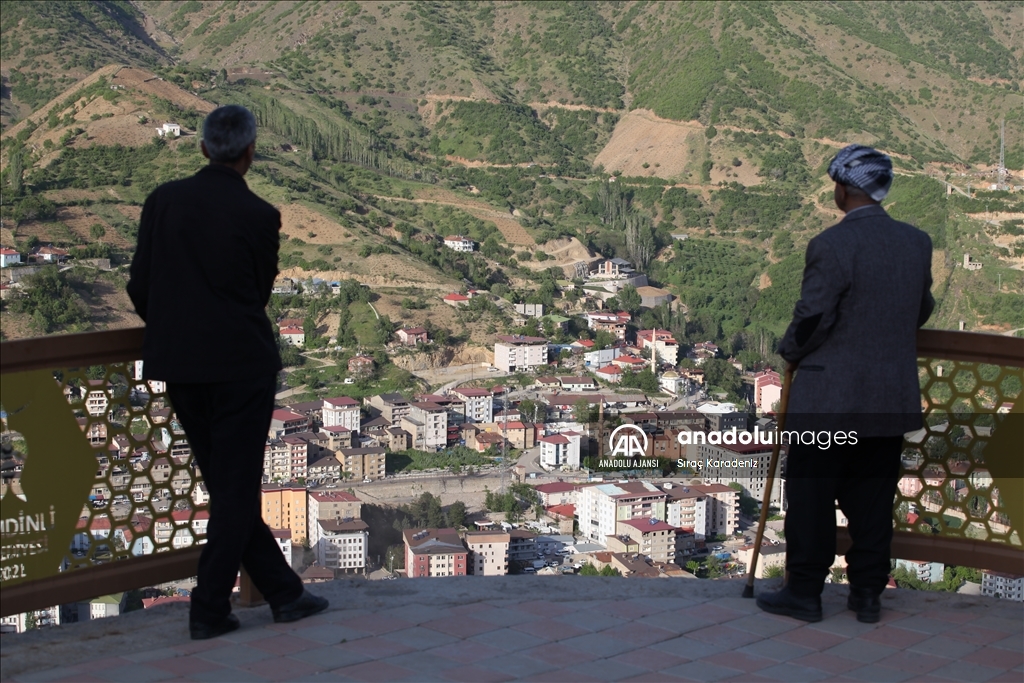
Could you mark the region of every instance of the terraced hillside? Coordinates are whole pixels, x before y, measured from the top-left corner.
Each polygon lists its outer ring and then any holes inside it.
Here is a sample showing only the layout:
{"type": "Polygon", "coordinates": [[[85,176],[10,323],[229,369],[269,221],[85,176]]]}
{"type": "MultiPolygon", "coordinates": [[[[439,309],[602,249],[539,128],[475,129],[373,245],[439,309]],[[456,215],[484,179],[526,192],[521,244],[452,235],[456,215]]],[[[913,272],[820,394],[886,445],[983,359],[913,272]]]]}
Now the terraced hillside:
{"type": "MultiPolygon", "coordinates": [[[[79,275],[72,288],[83,298],[99,282],[122,283],[141,201],[156,183],[191,172],[202,163],[195,136],[203,114],[218,103],[240,102],[254,109],[262,126],[251,186],[283,209],[282,271],[301,279],[354,279],[376,288],[401,287],[424,293],[403,310],[411,322],[428,321],[444,292],[469,286],[573,309],[581,304],[557,287],[579,261],[622,255],[680,297],[685,311],[652,311],[645,322],[675,329],[686,340],[714,339],[734,350],[764,350],[781,331],[796,296],[803,243],[836,218],[824,165],[841,145],[860,141],[889,151],[901,175],[888,204],[895,216],[918,223],[934,237],[938,325],[1012,329],[1023,327],[1024,205],[1018,194],[992,190],[1003,119],[1010,184],[1024,184],[1024,107],[1019,78],[1024,57],[1024,4],[1017,2],[882,3],[610,2],[145,2],[5,2],[0,49],[4,246],[50,243],[113,259],[113,273],[79,275]],[[457,255],[438,246],[438,236],[464,233],[480,244],[474,255],[457,255]],[[154,140],[156,127],[171,120],[184,126],[182,138],[154,140]],[[957,267],[966,251],[986,265],[978,272],[957,267]],[[973,195],[946,194],[946,181],[973,195]]],[[[475,340],[502,321],[483,310],[451,323],[475,340]]],[[[6,305],[2,333],[17,337],[32,331],[31,316],[6,305]]],[[[123,324],[95,313],[68,326],[123,324]]],[[[124,300],[101,304],[124,314],[124,300]]]]}

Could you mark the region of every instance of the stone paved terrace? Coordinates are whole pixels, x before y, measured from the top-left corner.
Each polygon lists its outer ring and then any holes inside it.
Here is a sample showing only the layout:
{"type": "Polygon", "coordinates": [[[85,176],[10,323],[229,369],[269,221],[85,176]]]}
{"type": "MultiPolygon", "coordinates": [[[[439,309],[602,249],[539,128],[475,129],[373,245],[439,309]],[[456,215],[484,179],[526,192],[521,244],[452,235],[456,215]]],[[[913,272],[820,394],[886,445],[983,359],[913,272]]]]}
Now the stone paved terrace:
{"type": "Polygon", "coordinates": [[[338,581],[312,587],[332,601],[330,611],[295,624],[273,625],[267,608],[239,610],[243,628],[218,640],[192,642],[187,638],[187,605],[177,604],[103,620],[2,638],[0,665],[3,679],[15,681],[390,681],[680,681],[1023,681],[1024,673],[1024,605],[986,598],[896,590],[886,591],[882,623],[862,625],[845,608],[846,587],[826,586],[824,622],[812,625],[759,612],[753,600],[741,599],[741,581],[652,580],[588,577],[469,577],[376,582],[338,581]]]}

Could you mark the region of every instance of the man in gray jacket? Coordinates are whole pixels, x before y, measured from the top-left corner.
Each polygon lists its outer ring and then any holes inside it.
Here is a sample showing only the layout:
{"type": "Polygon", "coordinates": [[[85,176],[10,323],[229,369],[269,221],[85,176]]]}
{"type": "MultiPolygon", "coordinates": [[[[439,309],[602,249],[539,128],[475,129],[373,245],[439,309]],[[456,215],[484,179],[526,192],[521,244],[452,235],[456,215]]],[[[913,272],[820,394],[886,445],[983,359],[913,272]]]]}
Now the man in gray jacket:
{"type": "Polygon", "coordinates": [[[892,508],[898,480],[903,435],[922,426],[920,393],[916,361],[916,331],[929,317],[935,304],[930,292],[932,244],[926,233],[891,218],[880,205],[893,180],[890,157],[870,148],[854,144],[841,151],[830,165],[829,176],[835,181],[834,202],[846,214],[843,220],[812,239],[808,245],[800,299],[779,349],[780,356],[798,367],[792,386],[786,430],[801,432],[800,443],[790,438],[786,473],[789,504],[785,523],[788,581],[782,591],[758,597],[758,605],[766,611],[815,622],[821,619],[820,595],[835,554],[835,501],[846,515],[853,544],[846,556],[851,587],[848,606],[863,623],[879,621],[880,596],[888,580],[893,523],[892,508]],[[808,432],[814,432],[814,443],[807,443],[808,432]]]}

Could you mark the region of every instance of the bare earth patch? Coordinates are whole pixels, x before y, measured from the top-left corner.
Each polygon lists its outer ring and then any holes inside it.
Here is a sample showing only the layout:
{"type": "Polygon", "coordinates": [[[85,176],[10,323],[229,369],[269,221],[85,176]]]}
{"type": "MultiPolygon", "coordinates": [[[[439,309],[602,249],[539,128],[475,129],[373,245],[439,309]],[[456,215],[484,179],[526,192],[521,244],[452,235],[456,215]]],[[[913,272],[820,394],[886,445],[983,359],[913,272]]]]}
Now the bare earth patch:
{"type": "Polygon", "coordinates": [[[628,176],[654,176],[668,179],[680,175],[690,159],[690,145],[687,141],[691,135],[703,136],[705,128],[698,122],[681,122],[662,119],[649,110],[637,109],[624,115],[617,124],[608,143],[595,158],[594,165],[602,165],[607,172],[619,171],[628,176]],[[646,163],[648,168],[642,166],[646,163]]]}
{"type": "Polygon", "coordinates": [[[355,240],[350,231],[335,221],[307,207],[300,204],[293,203],[277,207],[281,213],[282,226],[281,231],[287,238],[296,237],[310,244],[325,244],[329,245],[342,244],[355,240]],[[311,231],[315,236],[308,236],[311,231]]]}

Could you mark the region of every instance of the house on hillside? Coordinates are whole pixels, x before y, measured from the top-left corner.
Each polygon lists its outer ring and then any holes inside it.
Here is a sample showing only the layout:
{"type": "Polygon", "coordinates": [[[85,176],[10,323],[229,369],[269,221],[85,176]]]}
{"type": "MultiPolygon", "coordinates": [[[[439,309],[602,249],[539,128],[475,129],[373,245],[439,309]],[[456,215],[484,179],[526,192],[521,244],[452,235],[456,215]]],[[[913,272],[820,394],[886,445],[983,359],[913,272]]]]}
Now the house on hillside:
{"type": "Polygon", "coordinates": [[[414,346],[418,344],[426,344],[429,340],[427,332],[423,327],[414,327],[412,328],[405,328],[399,329],[396,333],[397,338],[403,345],[414,346]]]}
{"type": "Polygon", "coordinates": [[[304,331],[301,327],[293,326],[284,326],[279,328],[279,333],[282,341],[292,346],[300,348],[304,347],[305,337],[304,331]]]}
{"type": "Polygon", "coordinates": [[[444,237],[444,246],[458,252],[473,252],[475,245],[474,241],[461,235],[452,235],[444,237]]]}
{"type": "Polygon", "coordinates": [[[0,268],[6,268],[14,264],[21,264],[21,257],[19,252],[13,249],[7,248],[0,248],[0,268]]]}
{"type": "Polygon", "coordinates": [[[178,123],[168,122],[155,129],[159,137],[179,137],[181,134],[181,127],[178,123]]]}
{"type": "Polygon", "coordinates": [[[68,251],[63,249],[54,247],[50,245],[34,247],[30,253],[31,258],[38,263],[40,262],[49,263],[64,263],[67,259],[69,255],[68,251]]]}
{"type": "Polygon", "coordinates": [[[453,307],[464,307],[468,305],[470,298],[462,294],[453,292],[443,297],[444,303],[453,307]]]}

